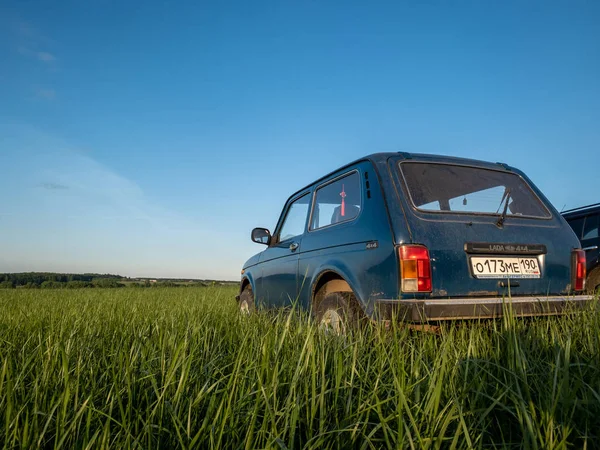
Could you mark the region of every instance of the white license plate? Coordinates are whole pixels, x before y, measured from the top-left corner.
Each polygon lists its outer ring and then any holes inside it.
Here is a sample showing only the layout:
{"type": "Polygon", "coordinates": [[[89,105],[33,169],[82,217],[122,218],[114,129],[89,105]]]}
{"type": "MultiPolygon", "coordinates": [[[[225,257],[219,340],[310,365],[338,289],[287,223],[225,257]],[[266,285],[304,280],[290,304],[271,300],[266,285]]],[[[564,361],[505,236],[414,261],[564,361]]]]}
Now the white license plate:
{"type": "Polygon", "coordinates": [[[540,278],[541,271],[537,257],[471,257],[471,265],[473,274],[475,278],[486,279],[527,278],[540,278]]]}

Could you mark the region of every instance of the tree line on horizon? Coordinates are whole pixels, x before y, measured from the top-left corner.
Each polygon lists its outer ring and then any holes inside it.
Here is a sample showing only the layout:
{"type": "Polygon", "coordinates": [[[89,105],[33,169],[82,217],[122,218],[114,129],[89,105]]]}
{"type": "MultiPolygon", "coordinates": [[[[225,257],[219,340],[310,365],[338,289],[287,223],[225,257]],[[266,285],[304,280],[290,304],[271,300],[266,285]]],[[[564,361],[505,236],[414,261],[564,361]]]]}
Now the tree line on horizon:
{"type": "Polygon", "coordinates": [[[130,278],[112,274],[99,274],[93,273],[77,274],[47,273],[32,272],[28,273],[0,273],[0,289],[26,288],[37,289],[59,289],[63,288],[70,289],[93,288],[123,288],[127,287],[134,288],[179,287],[200,287],[213,286],[219,284],[229,284],[233,282],[222,282],[214,280],[153,279],[145,278],[130,278]]]}

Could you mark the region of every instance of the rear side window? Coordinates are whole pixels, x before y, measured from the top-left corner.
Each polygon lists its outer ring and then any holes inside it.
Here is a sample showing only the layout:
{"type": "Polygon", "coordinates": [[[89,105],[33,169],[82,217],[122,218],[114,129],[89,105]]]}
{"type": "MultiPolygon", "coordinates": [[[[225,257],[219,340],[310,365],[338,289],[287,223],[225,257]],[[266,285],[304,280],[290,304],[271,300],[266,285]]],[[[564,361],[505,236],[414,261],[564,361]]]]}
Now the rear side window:
{"type": "Polygon", "coordinates": [[[540,218],[550,218],[551,214],[525,181],[518,174],[475,167],[454,165],[450,164],[405,162],[399,165],[414,206],[420,210],[453,213],[486,214],[502,214],[506,202],[508,202],[507,215],[522,216],[540,218]]]}
{"type": "Polygon", "coordinates": [[[598,238],[599,236],[600,215],[591,215],[586,217],[583,233],[582,241],[585,240],[598,238]]]}
{"type": "Polygon", "coordinates": [[[315,230],[321,228],[352,220],[357,217],[360,212],[362,206],[360,177],[357,171],[355,171],[318,188],[316,192],[311,224],[311,230],[315,230]]]}

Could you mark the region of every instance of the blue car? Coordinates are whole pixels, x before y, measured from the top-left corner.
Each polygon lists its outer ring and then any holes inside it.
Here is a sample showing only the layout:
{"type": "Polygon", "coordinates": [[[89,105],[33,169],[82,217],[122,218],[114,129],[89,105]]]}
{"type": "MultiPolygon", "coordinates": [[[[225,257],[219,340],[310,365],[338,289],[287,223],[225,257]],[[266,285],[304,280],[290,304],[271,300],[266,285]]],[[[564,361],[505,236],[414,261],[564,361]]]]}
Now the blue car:
{"type": "Polygon", "coordinates": [[[569,305],[581,306],[592,299],[590,295],[581,295],[585,288],[585,255],[576,236],[564,219],[524,173],[505,164],[431,155],[402,153],[378,153],[360,159],[324,176],[290,196],[272,233],[267,228],[255,228],[251,235],[252,241],[265,245],[266,249],[250,258],[243,266],[238,304],[243,312],[253,312],[257,307],[278,308],[295,305],[310,310],[320,324],[340,329],[365,318],[377,320],[400,320],[418,322],[471,318],[490,318],[502,315],[505,303],[510,302],[515,315],[559,314],[569,305]]]}
{"type": "Polygon", "coordinates": [[[586,254],[587,268],[587,279],[586,283],[587,289],[591,294],[600,290],[600,203],[596,204],[590,205],[569,210],[562,213],[565,218],[579,239],[586,254]]]}

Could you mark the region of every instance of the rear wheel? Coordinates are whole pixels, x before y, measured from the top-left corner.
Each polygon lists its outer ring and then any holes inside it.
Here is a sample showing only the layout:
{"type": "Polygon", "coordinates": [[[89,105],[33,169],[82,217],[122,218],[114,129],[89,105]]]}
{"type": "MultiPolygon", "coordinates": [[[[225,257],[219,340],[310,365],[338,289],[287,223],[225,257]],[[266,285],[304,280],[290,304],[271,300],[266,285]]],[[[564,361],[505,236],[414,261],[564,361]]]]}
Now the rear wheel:
{"type": "Polygon", "coordinates": [[[250,285],[247,285],[244,289],[240,295],[239,305],[239,309],[241,313],[245,315],[249,315],[255,312],[255,308],[254,297],[252,289],[250,285]]]}
{"type": "Polygon", "coordinates": [[[315,318],[319,328],[326,332],[338,334],[343,334],[347,332],[349,328],[357,325],[360,317],[359,311],[356,310],[356,300],[352,293],[344,292],[334,292],[325,296],[319,303],[316,308],[315,314],[315,318]]]}
{"type": "Polygon", "coordinates": [[[597,267],[590,271],[586,281],[587,289],[588,293],[593,294],[597,292],[600,288],[600,266],[597,267]]]}

